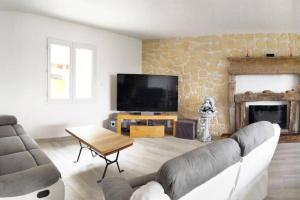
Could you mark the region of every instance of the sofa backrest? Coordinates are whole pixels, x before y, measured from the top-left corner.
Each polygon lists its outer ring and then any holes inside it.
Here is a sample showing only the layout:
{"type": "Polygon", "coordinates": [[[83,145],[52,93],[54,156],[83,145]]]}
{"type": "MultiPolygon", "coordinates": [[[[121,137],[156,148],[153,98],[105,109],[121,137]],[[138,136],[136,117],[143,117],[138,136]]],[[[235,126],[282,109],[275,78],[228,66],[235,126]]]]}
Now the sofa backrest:
{"type": "Polygon", "coordinates": [[[250,125],[240,130],[232,136],[239,144],[241,148],[242,152],[241,166],[236,185],[236,187],[232,196],[232,199],[245,199],[241,196],[248,196],[251,194],[247,194],[247,190],[249,189],[251,184],[254,183],[257,178],[261,176],[268,167],[270,163],[276,148],[278,141],[280,133],[280,127],[276,124],[272,124],[268,122],[259,122],[250,125]]]}
{"type": "MultiPolygon", "coordinates": [[[[164,187],[165,193],[169,195],[171,199],[178,199],[209,180],[228,168],[233,165],[239,163],[240,159],[241,152],[239,147],[237,143],[232,139],[227,138],[207,145],[196,149],[166,162],[159,170],[157,174],[157,181],[164,187]]],[[[235,176],[231,178],[235,181],[235,176]]],[[[215,188],[215,184],[211,186],[215,188]]]]}
{"type": "Polygon", "coordinates": [[[7,115],[0,115],[0,126],[11,125],[13,125],[17,124],[17,120],[15,116],[7,115]]]}
{"type": "Polygon", "coordinates": [[[195,188],[190,192],[180,198],[179,200],[205,199],[210,200],[229,200],[235,186],[237,178],[241,163],[237,162],[224,170],[201,185],[195,188]]]}
{"type": "Polygon", "coordinates": [[[250,152],[258,146],[263,143],[274,135],[274,131],[273,126],[270,122],[265,121],[261,121],[261,122],[254,123],[247,126],[241,129],[232,135],[232,138],[237,141],[241,149],[241,152],[243,157],[250,153],[250,152]]]}
{"type": "Polygon", "coordinates": [[[17,121],[16,117],[8,115],[0,115],[0,138],[7,137],[17,136],[20,134],[16,131],[15,126],[17,129],[17,121]]]}

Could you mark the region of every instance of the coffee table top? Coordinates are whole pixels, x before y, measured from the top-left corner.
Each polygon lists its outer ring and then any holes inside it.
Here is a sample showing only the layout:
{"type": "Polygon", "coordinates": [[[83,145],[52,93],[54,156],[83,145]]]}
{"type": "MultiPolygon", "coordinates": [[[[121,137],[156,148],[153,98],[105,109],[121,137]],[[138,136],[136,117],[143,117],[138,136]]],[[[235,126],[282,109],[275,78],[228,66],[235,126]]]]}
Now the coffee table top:
{"type": "Polygon", "coordinates": [[[89,146],[93,149],[99,153],[104,156],[111,154],[126,148],[132,145],[134,140],[126,136],[123,136],[109,130],[96,125],[92,125],[90,126],[86,126],[70,128],[67,128],[66,131],[70,134],[76,138],[81,142],[89,146]]]}

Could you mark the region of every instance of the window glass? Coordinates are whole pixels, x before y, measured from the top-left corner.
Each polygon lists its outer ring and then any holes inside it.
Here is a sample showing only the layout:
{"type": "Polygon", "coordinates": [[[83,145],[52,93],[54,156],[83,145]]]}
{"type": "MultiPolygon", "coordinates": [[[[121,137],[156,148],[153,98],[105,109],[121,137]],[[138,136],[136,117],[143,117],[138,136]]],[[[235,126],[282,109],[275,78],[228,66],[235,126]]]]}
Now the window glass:
{"type": "Polygon", "coordinates": [[[75,80],[75,92],[76,98],[81,99],[91,98],[92,96],[92,91],[93,63],[93,51],[89,49],[80,48],[76,48],[76,53],[75,51],[76,58],[76,62],[75,71],[76,69],[75,75],[76,73],[75,80]]]}
{"type": "Polygon", "coordinates": [[[51,65],[50,74],[50,94],[51,98],[56,99],[68,99],[70,96],[70,47],[62,45],[55,44],[51,44],[50,49],[50,67],[51,65]]]}

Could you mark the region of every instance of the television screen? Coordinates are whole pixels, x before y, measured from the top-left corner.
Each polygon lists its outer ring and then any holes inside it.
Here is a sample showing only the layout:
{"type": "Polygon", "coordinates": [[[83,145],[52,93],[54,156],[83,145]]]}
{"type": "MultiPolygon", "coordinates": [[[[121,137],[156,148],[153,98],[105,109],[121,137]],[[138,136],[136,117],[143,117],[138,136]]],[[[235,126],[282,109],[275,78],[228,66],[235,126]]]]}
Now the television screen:
{"type": "Polygon", "coordinates": [[[117,74],[117,111],[139,111],[162,112],[176,112],[178,109],[178,77],[176,76],[157,75],[135,74],[117,74]]]}

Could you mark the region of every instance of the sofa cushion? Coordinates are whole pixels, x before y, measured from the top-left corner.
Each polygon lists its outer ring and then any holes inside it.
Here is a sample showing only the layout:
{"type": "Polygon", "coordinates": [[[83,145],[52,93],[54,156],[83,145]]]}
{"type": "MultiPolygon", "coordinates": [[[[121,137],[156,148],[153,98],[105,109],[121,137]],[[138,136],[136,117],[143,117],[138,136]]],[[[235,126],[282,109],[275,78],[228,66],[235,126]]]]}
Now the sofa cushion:
{"type": "Polygon", "coordinates": [[[48,163],[50,164],[38,166],[33,168],[31,168],[11,174],[0,176],[0,191],[1,197],[11,197],[24,195],[50,186],[57,182],[60,178],[60,173],[52,163],[48,163]]]}
{"type": "Polygon", "coordinates": [[[4,126],[0,126],[0,138],[6,137],[17,136],[17,134],[14,128],[12,127],[14,126],[6,125],[2,125],[4,126]]]}
{"type": "Polygon", "coordinates": [[[102,180],[101,185],[102,189],[104,192],[105,199],[110,200],[129,200],[131,195],[132,195],[133,191],[132,187],[130,185],[125,179],[116,177],[109,177],[102,180]]]}
{"type": "Polygon", "coordinates": [[[38,149],[39,147],[37,144],[30,136],[26,135],[20,135],[19,137],[22,141],[27,150],[38,149]]]}
{"type": "Polygon", "coordinates": [[[0,115],[0,126],[7,125],[12,125],[17,124],[17,120],[15,116],[9,115],[0,115]]]}
{"type": "Polygon", "coordinates": [[[15,130],[18,136],[19,135],[26,135],[26,133],[24,129],[21,125],[17,124],[15,125],[13,125],[13,127],[15,130]]]}
{"type": "Polygon", "coordinates": [[[160,168],[157,174],[157,181],[163,186],[165,193],[169,195],[173,199],[178,199],[192,190],[218,174],[230,166],[240,161],[241,155],[240,149],[237,143],[233,139],[227,138],[229,139],[225,139],[217,141],[184,154],[168,161],[160,168]]]}
{"type": "Polygon", "coordinates": [[[35,161],[29,152],[25,151],[23,152],[19,152],[17,153],[0,156],[0,164],[1,162],[0,169],[0,173],[1,177],[3,175],[9,174],[20,171],[25,170],[29,168],[35,167],[37,166],[35,161]]]}
{"type": "Polygon", "coordinates": [[[237,141],[241,149],[241,152],[243,157],[250,153],[252,150],[258,146],[263,143],[274,135],[274,128],[272,124],[272,123],[266,121],[262,121],[260,122],[254,123],[247,126],[241,129],[234,134],[232,136],[233,139],[237,141]]]}
{"type": "Polygon", "coordinates": [[[26,150],[24,145],[20,137],[16,136],[11,136],[13,137],[6,137],[0,138],[0,156],[4,155],[11,154],[24,151],[26,150]]]}
{"type": "Polygon", "coordinates": [[[38,166],[39,165],[44,165],[50,163],[51,163],[51,161],[45,153],[39,149],[33,149],[29,151],[35,160],[38,166]]]}

